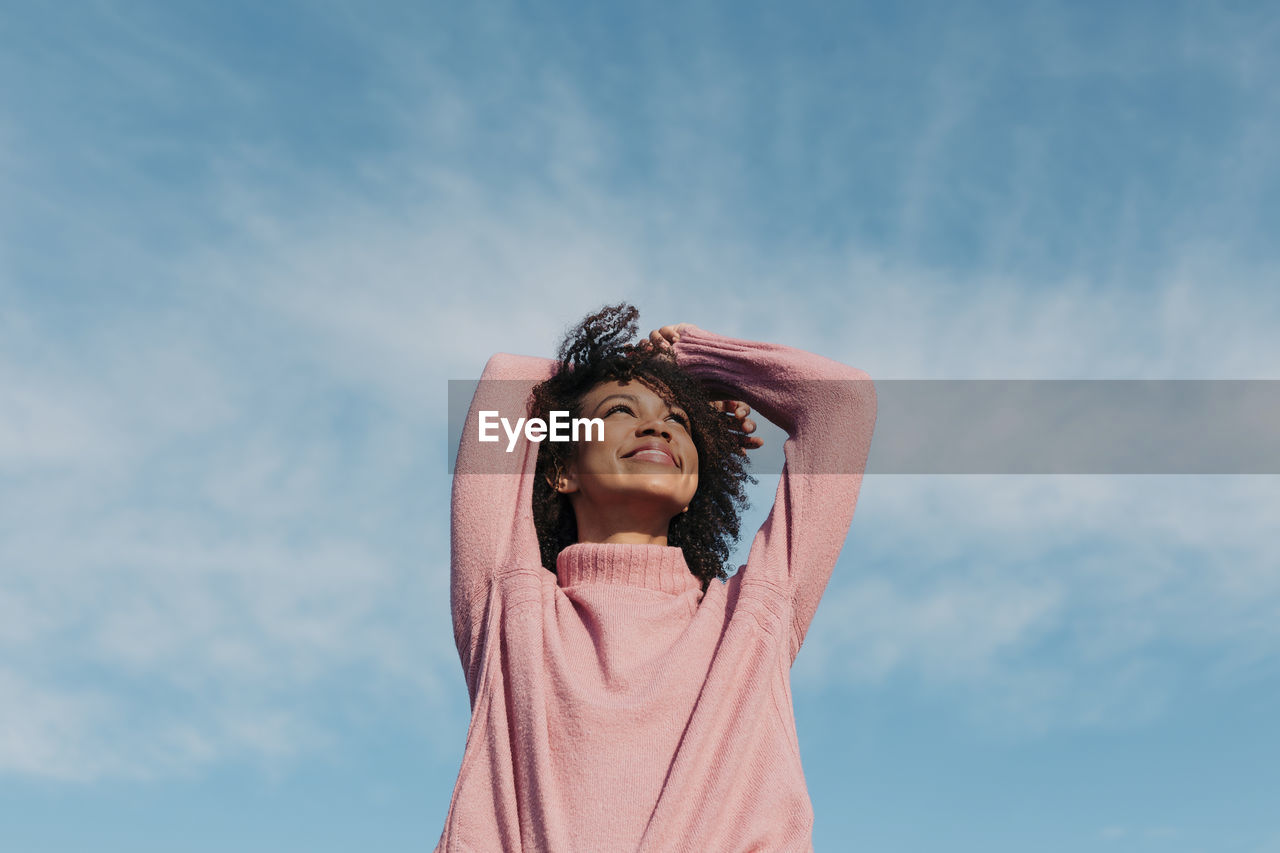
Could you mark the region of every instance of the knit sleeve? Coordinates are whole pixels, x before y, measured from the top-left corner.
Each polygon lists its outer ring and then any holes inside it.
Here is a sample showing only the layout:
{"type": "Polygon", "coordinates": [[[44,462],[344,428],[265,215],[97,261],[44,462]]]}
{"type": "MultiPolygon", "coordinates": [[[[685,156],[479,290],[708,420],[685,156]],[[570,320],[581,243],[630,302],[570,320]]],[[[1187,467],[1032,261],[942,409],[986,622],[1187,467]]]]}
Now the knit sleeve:
{"type": "Polygon", "coordinates": [[[468,412],[459,447],[454,473],[451,507],[451,604],[455,639],[465,674],[474,699],[476,651],[481,643],[492,581],[504,569],[539,569],[541,562],[532,513],[532,488],[538,445],[520,435],[509,453],[508,438],[502,425],[488,431],[499,440],[492,442],[479,442],[480,412],[495,412],[514,426],[517,418],[526,417],[528,400],[533,386],[549,377],[555,362],[546,359],[498,354],[488,361],[468,412]]]}
{"type": "Polygon", "coordinates": [[[714,391],[743,400],[789,435],[784,445],[785,462],[772,510],[755,537],[743,575],[743,583],[774,588],[784,592],[789,620],[791,660],[796,656],[836,563],[853,517],[876,419],[876,396],[873,383],[865,372],[795,348],[726,338],[697,328],[687,328],[673,347],[678,363],[714,391]]]}

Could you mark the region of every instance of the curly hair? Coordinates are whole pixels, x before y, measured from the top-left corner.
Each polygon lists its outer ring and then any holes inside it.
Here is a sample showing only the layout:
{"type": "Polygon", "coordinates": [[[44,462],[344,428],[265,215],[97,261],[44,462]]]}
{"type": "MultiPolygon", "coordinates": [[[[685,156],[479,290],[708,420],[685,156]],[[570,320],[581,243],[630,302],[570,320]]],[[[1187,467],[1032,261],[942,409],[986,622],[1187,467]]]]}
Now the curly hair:
{"type": "MultiPolygon", "coordinates": [[[[590,315],[569,331],[559,349],[556,374],[534,388],[529,402],[530,416],[546,419],[551,411],[569,411],[572,418],[580,417],[583,397],[602,381],[641,382],[670,405],[681,407],[690,419],[690,429],[699,460],[699,483],[688,510],[671,519],[668,530],[668,545],[681,548],[691,573],[702,581],[704,590],[711,579],[727,577],[727,560],[739,534],[741,511],[747,507],[746,484],[756,482],[745,468],[746,460],[740,449],[742,436],[733,417],[711,408],[712,398],[698,380],[678,366],[669,353],[644,340],[636,343],[638,309],[623,302],[590,315]]],[[[577,519],[568,497],[550,485],[571,461],[576,449],[572,443],[542,442],[539,449],[533,493],[533,512],[543,566],[555,573],[558,553],[578,540],[577,519]]]]}

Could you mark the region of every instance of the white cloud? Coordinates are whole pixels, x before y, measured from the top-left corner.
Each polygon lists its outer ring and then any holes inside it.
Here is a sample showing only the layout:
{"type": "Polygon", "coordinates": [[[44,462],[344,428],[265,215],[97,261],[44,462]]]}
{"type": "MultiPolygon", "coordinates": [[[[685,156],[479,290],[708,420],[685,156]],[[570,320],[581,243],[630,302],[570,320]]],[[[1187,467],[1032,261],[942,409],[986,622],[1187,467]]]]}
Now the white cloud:
{"type": "Polygon", "coordinates": [[[1215,683],[1226,690],[1280,660],[1280,631],[1271,617],[1280,607],[1280,554],[1268,530],[1280,506],[1275,477],[925,477],[869,476],[844,556],[795,668],[797,683],[810,692],[841,684],[864,688],[906,679],[935,694],[962,697],[963,714],[1004,732],[1039,733],[1064,726],[1128,725],[1160,713],[1191,683],[1215,683]]]}
{"type": "Polygon", "coordinates": [[[59,348],[59,330],[13,303],[0,347],[6,390],[0,458],[8,481],[0,497],[0,658],[6,661],[0,703],[7,738],[0,754],[0,772],[78,780],[180,774],[213,760],[280,760],[331,743],[344,717],[366,703],[415,729],[426,725],[404,698],[421,709],[446,709],[456,677],[447,606],[447,545],[442,526],[419,522],[410,509],[440,507],[444,493],[405,475],[423,460],[422,421],[401,417],[344,433],[313,422],[314,415],[334,411],[326,378],[301,387],[281,381],[289,366],[263,368],[254,355],[219,349],[222,316],[205,326],[190,320],[178,335],[145,312],[111,316],[112,333],[87,336],[59,348]],[[316,713],[336,693],[352,711],[316,713]]]}
{"type": "MultiPolygon", "coordinates": [[[[627,297],[641,306],[646,325],[689,320],[714,331],[799,345],[868,370],[874,378],[1268,378],[1277,375],[1275,270],[1208,245],[1177,245],[1140,286],[1116,287],[1071,268],[1032,282],[995,269],[960,276],[838,234],[828,243],[763,244],[738,234],[729,214],[744,194],[746,165],[699,134],[740,124],[751,102],[708,58],[691,88],[671,69],[654,88],[655,191],[615,189],[608,180],[617,132],[554,67],[482,106],[460,80],[404,43],[386,59],[423,87],[418,97],[375,90],[410,142],[355,169],[364,185],[312,173],[249,138],[219,149],[211,185],[197,199],[228,231],[170,249],[123,230],[107,239],[122,274],[153,282],[154,303],[110,305],[89,333],[72,333],[6,290],[0,340],[0,466],[10,478],[0,499],[0,670],[0,771],[67,779],[176,773],[246,756],[269,760],[325,747],[341,724],[327,699],[355,685],[372,703],[438,710],[462,692],[447,616],[445,380],[474,377],[494,350],[550,355],[564,327],[595,306],[627,297]],[[513,181],[513,168],[482,169],[464,156],[503,110],[542,172],[513,181]],[[276,195],[259,184],[264,174],[300,191],[276,195]]],[[[1157,646],[1193,649],[1226,671],[1276,659],[1277,554],[1269,534],[1278,499],[1271,479],[963,478],[868,477],[844,560],[797,666],[797,677],[867,686],[909,677],[990,717],[1038,730],[1158,715],[1178,686],[1157,646]]],[[[928,206],[933,157],[968,105],[939,84],[949,105],[931,117],[901,209],[908,236],[928,206]]],[[[191,72],[239,98],[252,97],[241,80],[197,61],[191,72]]],[[[1019,237],[1016,202],[992,230],[997,261],[1019,237]]],[[[96,283],[94,245],[59,266],[96,283]]],[[[155,67],[111,64],[123,80],[154,73],[155,67]]],[[[172,54],[145,34],[151,58],[172,54]]],[[[24,159],[5,136],[5,163],[24,159]]]]}
{"type": "Polygon", "coordinates": [[[903,589],[884,577],[871,577],[841,584],[829,593],[822,606],[836,617],[824,619],[824,633],[814,643],[816,654],[805,658],[805,668],[817,672],[809,677],[844,677],[859,680],[877,680],[902,667],[917,669],[926,678],[947,682],[983,677],[1000,664],[1001,657],[1032,642],[1039,630],[1053,622],[1063,594],[1053,587],[985,580],[968,574],[919,589],[903,589]]]}
{"type": "MultiPolygon", "coordinates": [[[[564,326],[597,304],[625,297],[638,301],[653,324],[687,318],[714,330],[805,346],[885,376],[1044,376],[1229,375],[1267,363],[1266,307],[1207,294],[1193,265],[1166,292],[1164,313],[1135,325],[1143,300],[1116,301],[1100,316],[1097,293],[1081,279],[1040,297],[1003,278],[978,279],[963,297],[948,296],[943,274],[850,249],[831,257],[740,252],[687,235],[650,256],[623,204],[600,198],[573,209],[531,195],[500,203],[487,189],[461,181],[448,218],[431,205],[392,217],[354,199],[335,220],[298,220],[230,193],[255,229],[235,253],[207,254],[186,267],[185,286],[223,299],[223,314],[153,326],[145,313],[115,317],[115,332],[81,340],[75,353],[36,359],[38,326],[6,340],[9,411],[25,413],[21,432],[10,422],[4,457],[28,478],[26,489],[6,496],[12,519],[2,554],[9,582],[0,609],[23,613],[0,636],[29,662],[15,678],[39,679],[42,700],[72,715],[81,695],[53,673],[80,664],[173,691],[154,721],[189,764],[320,747],[333,734],[309,704],[356,668],[378,689],[440,707],[461,690],[448,628],[442,435],[446,379],[474,375],[493,350],[549,354],[564,326]],[[331,394],[364,393],[386,409],[354,435],[313,421],[335,410],[331,394]],[[412,546],[377,546],[406,516],[377,517],[412,489],[433,494],[412,546]],[[826,312],[778,309],[769,288],[800,280],[818,298],[848,300],[838,326],[826,312]],[[187,718],[182,702],[229,690],[255,698],[187,718]],[[1195,335],[1195,316],[1211,329],[1245,315],[1227,352],[1195,335]],[[354,476],[379,502],[366,508],[342,499],[346,476],[354,476]],[[700,279],[697,291],[673,285],[679,274],[700,279]],[[404,481],[407,467],[439,481],[404,481]],[[30,477],[36,457],[54,476],[30,477]]],[[[1247,665],[1275,654],[1280,641],[1262,615],[1280,599],[1267,525],[1277,499],[1268,479],[868,478],[848,551],[858,574],[836,577],[798,666],[797,678],[867,685],[905,676],[960,697],[981,718],[1017,719],[1028,730],[1139,719],[1160,712],[1174,687],[1150,646],[1169,640],[1247,665]],[[1196,571],[1186,561],[1218,548],[1196,571]],[[1044,657],[1048,636],[1061,644],[1044,657]]],[[[180,761],[125,748],[102,711],[78,718],[63,751],[38,750],[8,759],[10,771],[60,776],[177,772],[180,761]]],[[[93,702],[127,717],[140,700],[124,686],[99,687],[93,702]]],[[[31,743],[54,743],[54,729],[39,729],[31,743]]]]}
{"type": "Polygon", "coordinates": [[[94,777],[113,764],[109,743],[103,743],[99,729],[111,716],[117,704],[110,697],[84,690],[44,687],[10,671],[0,669],[0,769],[11,773],[74,780],[94,777]],[[87,738],[91,738],[100,748],[86,752],[81,748],[87,738]]]}

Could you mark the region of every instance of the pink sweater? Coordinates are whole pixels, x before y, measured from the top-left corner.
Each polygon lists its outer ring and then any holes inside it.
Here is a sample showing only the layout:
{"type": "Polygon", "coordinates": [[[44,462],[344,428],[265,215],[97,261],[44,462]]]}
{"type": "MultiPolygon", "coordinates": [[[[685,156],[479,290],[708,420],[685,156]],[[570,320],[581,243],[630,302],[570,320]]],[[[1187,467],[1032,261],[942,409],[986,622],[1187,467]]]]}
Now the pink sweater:
{"type": "Polygon", "coordinates": [[[786,463],[772,510],[753,542],[746,565],[726,582],[712,581],[704,594],[678,548],[652,545],[576,544],[561,552],[554,575],[541,566],[531,507],[537,445],[520,438],[505,474],[493,474],[494,446],[476,444],[478,410],[495,409],[512,418],[523,415],[530,386],[551,374],[552,361],[496,354],[484,370],[482,380],[468,417],[455,471],[452,510],[452,605],[455,635],[471,699],[472,716],[462,763],[438,851],[810,851],[813,814],[801,764],[788,674],[835,564],[853,515],[876,416],[875,389],[864,372],[792,348],[739,341],[691,328],[674,347],[679,364],[713,388],[728,389],[787,432],[786,463]]]}

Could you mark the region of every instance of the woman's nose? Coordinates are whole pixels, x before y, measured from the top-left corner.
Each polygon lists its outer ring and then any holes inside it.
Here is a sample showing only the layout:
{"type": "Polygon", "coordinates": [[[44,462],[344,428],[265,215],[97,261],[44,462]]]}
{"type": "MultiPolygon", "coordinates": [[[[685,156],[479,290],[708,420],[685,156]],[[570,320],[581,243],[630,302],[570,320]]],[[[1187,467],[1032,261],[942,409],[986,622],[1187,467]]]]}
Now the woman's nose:
{"type": "Polygon", "coordinates": [[[640,422],[637,426],[637,434],[642,435],[661,435],[663,438],[670,439],[671,433],[666,422],[655,417],[640,422]]]}

